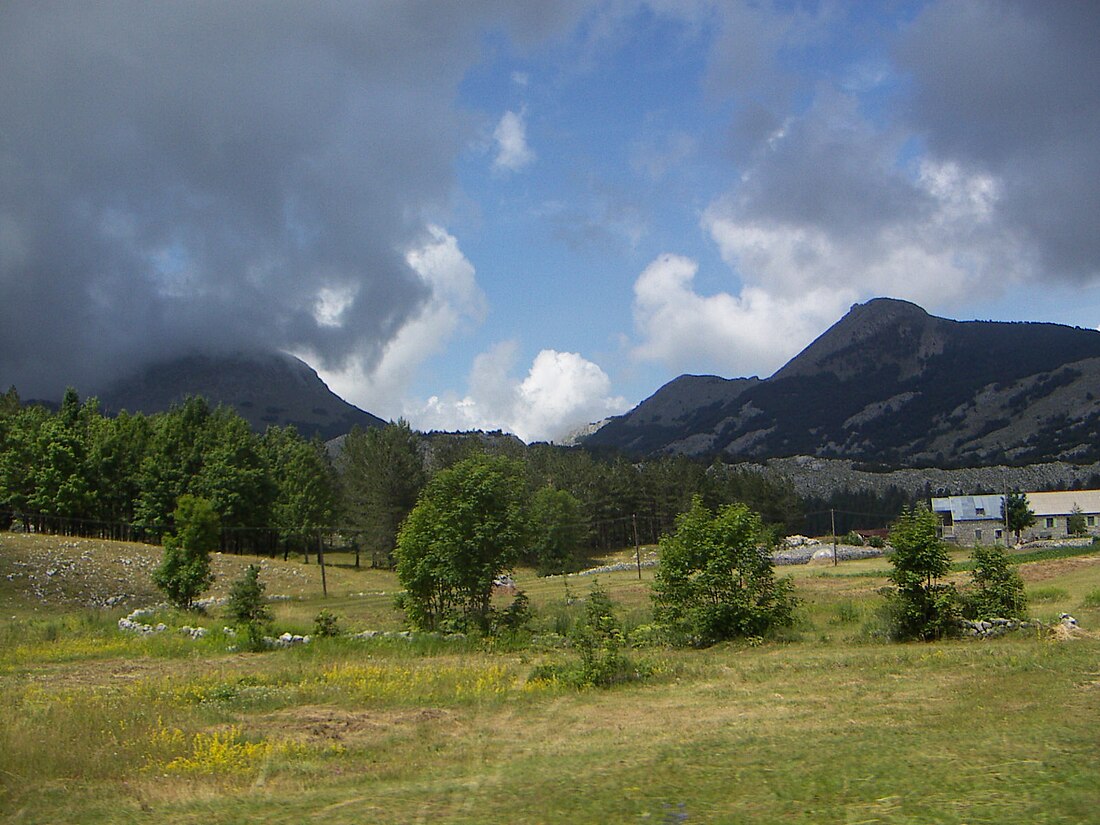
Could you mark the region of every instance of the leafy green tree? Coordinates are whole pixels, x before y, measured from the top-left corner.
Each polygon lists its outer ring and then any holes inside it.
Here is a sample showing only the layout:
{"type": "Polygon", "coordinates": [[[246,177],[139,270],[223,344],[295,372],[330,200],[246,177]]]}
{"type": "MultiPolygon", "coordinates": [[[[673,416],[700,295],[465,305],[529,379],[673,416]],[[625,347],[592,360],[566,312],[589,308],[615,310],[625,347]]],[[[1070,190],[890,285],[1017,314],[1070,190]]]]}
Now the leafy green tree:
{"type": "Polygon", "coordinates": [[[259,651],[264,649],[264,635],[272,623],[273,618],[264,595],[267,586],[259,580],[260,567],[255,564],[250,564],[239,579],[232,583],[226,605],[226,615],[236,626],[245,628],[248,650],[259,651]]]}
{"type": "Polygon", "coordinates": [[[336,478],[321,442],[304,440],[293,427],[269,427],[263,436],[262,443],[276,490],[271,509],[271,520],[281,541],[300,550],[308,547],[318,531],[333,525],[338,502],[336,478]]]}
{"type": "Polygon", "coordinates": [[[367,549],[381,562],[388,565],[392,559],[399,528],[414,507],[425,482],[425,474],[417,438],[405,420],[382,428],[355,429],[346,437],[340,463],[346,510],[353,525],[360,531],[367,549]]]}
{"type": "Polygon", "coordinates": [[[1031,509],[1026,494],[1015,492],[1009,494],[1003,499],[1001,516],[1009,531],[1015,535],[1016,543],[1019,544],[1022,531],[1036,524],[1036,518],[1034,513],[1031,509]]]}
{"type": "Polygon", "coordinates": [[[275,487],[257,436],[252,432],[247,422],[229,407],[220,406],[206,419],[203,436],[204,449],[200,458],[200,470],[190,486],[192,492],[209,500],[220,516],[223,535],[228,531],[234,550],[248,549],[256,528],[269,526],[271,503],[275,496],[275,487]]]}
{"type": "Polygon", "coordinates": [[[1087,525],[1086,518],[1081,508],[1075,502],[1071,512],[1067,519],[1067,533],[1073,536],[1083,536],[1087,531],[1087,525]]]}
{"type": "Polygon", "coordinates": [[[527,561],[535,566],[539,575],[559,574],[571,567],[580,553],[587,529],[579,501],[569,492],[546,486],[539,489],[533,494],[530,507],[531,543],[525,555],[527,561]]]}
{"type": "Polygon", "coordinates": [[[730,638],[760,635],[772,628],[792,624],[796,603],[790,579],[776,579],[767,548],[775,542],[772,533],[765,528],[759,516],[742,504],[725,505],[715,514],[704,505],[701,497],[696,496],[690,510],[677,519],[675,532],[662,537],[660,544],[660,562],[653,587],[656,619],[694,644],[707,645],[730,638]]]}
{"type": "Polygon", "coordinates": [[[40,463],[42,449],[44,441],[39,435],[53,417],[42,407],[33,404],[0,419],[0,509],[23,514],[24,528],[29,527],[29,512],[36,497],[36,469],[40,463]]]}
{"type": "Polygon", "coordinates": [[[141,414],[133,415],[123,412],[112,418],[99,416],[90,428],[88,466],[95,497],[97,516],[113,538],[130,538],[127,529],[135,517],[134,506],[140,494],[138,469],[141,465],[147,449],[151,428],[150,419],[141,414]]]}
{"type": "Polygon", "coordinates": [[[889,559],[893,567],[889,577],[896,587],[889,601],[889,619],[891,636],[897,639],[912,639],[929,640],[951,635],[957,632],[959,615],[958,595],[954,587],[941,581],[950,569],[950,561],[945,545],[938,535],[939,518],[925,506],[905,510],[892,527],[890,537],[894,551],[889,559]]]}
{"type": "Polygon", "coordinates": [[[435,629],[446,621],[461,628],[488,628],[493,579],[513,565],[526,541],[523,466],[518,462],[504,457],[474,456],[438,473],[424,489],[400,531],[396,545],[397,575],[406,590],[402,602],[410,623],[422,629],[435,629]]]}
{"type": "Polygon", "coordinates": [[[172,514],[180,496],[196,493],[194,486],[202,470],[207,446],[207,423],[211,415],[210,407],[202,397],[188,397],[183,404],[153,418],[148,447],[139,472],[139,486],[141,491],[135,510],[135,520],[156,535],[172,528],[172,514]]]}
{"type": "Polygon", "coordinates": [[[161,563],[153,573],[154,584],[167,596],[172,603],[183,609],[191,609],[195,599],[209,588],[213,581],[210,553],[218,547],[220,534],[218,515],[208,500],[185,494],[180,499],[172,516],[177,530],[164,536],[164,555],[161,563]]]}
{"type": "Polygon", "coordinates": [[[1004,549],[999,546],[976,546],[973,551],[972,590],[967,596],[964,610],[973,618],[1022,618],[1027,610],[1027,599],[1023,582],[1015,566],[1009,559],[1004,549]]]}
{"type": "Polygon", "coordinates": [[[38,433],[38,441],[35,451],[36,460],[33,468],[34,490],[28,501],[30,508],[52,519],[54,529],[63,527],[63,522],[69,522],[66,529],[75,532],[72,520],[93,519],[96,515],[96,498],[90,461],[90,431],[98,414],[98,402],[92,398],[82,407],[75,391],[70,387],[66,392],[59,412],[44,422],[38,433]]]}

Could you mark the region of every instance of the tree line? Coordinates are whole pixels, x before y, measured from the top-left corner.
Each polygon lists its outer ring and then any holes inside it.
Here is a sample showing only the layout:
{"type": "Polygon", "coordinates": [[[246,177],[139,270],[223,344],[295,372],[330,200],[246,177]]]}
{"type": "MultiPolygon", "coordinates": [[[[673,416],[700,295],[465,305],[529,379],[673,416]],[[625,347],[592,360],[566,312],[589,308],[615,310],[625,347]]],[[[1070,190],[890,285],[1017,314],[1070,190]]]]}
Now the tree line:
{"type": "Polygon", "coordinates": [[[35,404],[22,404],[14,388],[0,395],[0,514],[28,530],[158,542],[175,529],[173,514],[183,495],[208,500],[221,521],[221,550],[262,554],[309,552],[321,538],[353,546],[376,566],[392,566],[398,531],[426,486],[440,472],[474,455],[499,455],[519,463],[525,512],[532,526],[522,561],[550,573],[576,566],[585,556],[639,543],[652,544],[674,527],[676,516],[688,510],[695,495],[711,508],[737,501],[750,506],[777,535],[799,529],[803,509],[791,486],[725,465],[669,456],[634,462],[622,457],[545,444],[526,445],[502,434],[417,434],[404,422],[349,433],[335,448],[301,437],[294,428],[272,426],[259,435],[232,409],[192,397],[164,413],[103,415],[95,398],[83,400],[70,388],[56,412],[35,404]]]}

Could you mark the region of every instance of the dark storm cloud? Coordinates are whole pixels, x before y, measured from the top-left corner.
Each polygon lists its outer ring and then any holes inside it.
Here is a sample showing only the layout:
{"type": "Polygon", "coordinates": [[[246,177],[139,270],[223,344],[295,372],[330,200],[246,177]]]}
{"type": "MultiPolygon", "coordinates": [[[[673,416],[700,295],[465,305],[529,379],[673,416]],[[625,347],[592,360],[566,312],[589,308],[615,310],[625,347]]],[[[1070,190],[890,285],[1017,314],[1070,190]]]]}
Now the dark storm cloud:
{"type": "Polygon", "coordinates": [[[368,3],[135,2],[9,3],[0,12],[0,381],[16,384],[24,395],[58,395],[65,382],[95,388],[136,363],[191,349],[310,348],[333,366],[355,351],[370,358],[426,296],[424,284],[409,270],[403,254],[421,236],[426,217],[444,207],[452,186],[452,162],[470,127],[454,107],[456,85],[477,56],[484,28],[504,26],[520,41],[534,41],[568,18],[559,4],[402,2],[368,3]],[[313,309],[323,290],[351,297],[338,326],[317,323],[313,309]]]}
{"type": "Polygon", "coordinates": [[[931,153],[996,176],[1003,186],[998,214],[1035,248],[1046,272],[1063,277],[1092,278],[1100,276],[1100,233],[1095,232],[1100,206],[1100,27],[1100,5],[1088,2],[945,2],[929,7],[906,33],[898,51],[900,66],[911,74],[914,86],[908,124],[925,139],[931,153]]]}

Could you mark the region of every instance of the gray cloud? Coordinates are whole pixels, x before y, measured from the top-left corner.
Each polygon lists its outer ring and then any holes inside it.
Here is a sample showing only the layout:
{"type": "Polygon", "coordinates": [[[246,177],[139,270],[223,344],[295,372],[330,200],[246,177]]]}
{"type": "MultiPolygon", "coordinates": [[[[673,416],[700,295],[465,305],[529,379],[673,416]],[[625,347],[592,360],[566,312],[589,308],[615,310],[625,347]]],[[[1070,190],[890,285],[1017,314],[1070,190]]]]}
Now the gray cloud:
{"type": "Polygon", "coordinates": [[[1100,8],[1093,2],[1021,2],[937,3],[923,12],[904,36],[896,52],[900,66],[912,75],[913,94],[907,114],[909,125],[924,138],[931,153],[996,176],[1003,186],[999,210],[1001,218],[1034,245],[1042,269],[1052,275],[1073,278],[1100,277],[1100,233],[1096,233],[1096,217],[1100,212],[1100,64],[1100,8]]]}
{"type": "Polygon", "coordinates": [[[444,209],[452,188],[452,160],[471,131],[455,104],[456,85],[477,58],[484,28],[503,26],[521,43],[531,43],[570,21],[570,4],[461,3],[133,2],[5,4],[0,15],[0,384],[15,383],[24,395],[58,395],[65,382],[95,388],[140,362],[191,349],[306,348],[336,368],[352,353],[371,359],[427,297],[427,288],[405,261],[405,251],[424,236],[426,219],[444,209]],[[319,322],[313,310],[323,290],[348,296],[338,325],[319,322]]]}

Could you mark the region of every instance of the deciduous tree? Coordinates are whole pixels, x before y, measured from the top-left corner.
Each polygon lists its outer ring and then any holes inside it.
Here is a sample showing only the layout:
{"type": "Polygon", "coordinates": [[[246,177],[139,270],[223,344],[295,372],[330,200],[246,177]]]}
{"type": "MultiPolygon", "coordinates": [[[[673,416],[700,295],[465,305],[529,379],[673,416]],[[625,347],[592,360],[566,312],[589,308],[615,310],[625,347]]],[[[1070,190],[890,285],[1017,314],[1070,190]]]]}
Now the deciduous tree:
{"type": "Polygon", "coordinates": [[[774,542],[772,533],[764,527],[759,516],[742,504],[726,505],[713,514],[696,495],[689,511],[678,518],[675,531],[660,540],[660,561],[653,588],[656,618],[692,644],[705,645],[736,637],[761,635],[772,627],[792,624],[796,604],[792,583],[786,578],[777,580],[767,550],[774,542]]]}
{"type": "Polygon", "coordinates": [[[403,605],[410,622],[421,629],[436,629],[444,620],[464,628],[487,628],[494,579],[514,564],[526,540],[524,472],[521,463],[507,458],[481,455],[469,458],[438,474],[427,484],[400,531],[395,552],[398,578],[406,589],[403,605]]]}
{"type": "Polygon", "coordinates": [[[889,558],[893,568],[889,576],[896,588],[890,599],[889,623],[891,635],[897,639],[936,639],[957,633],[959,614],[958,594],[953,586],[942,582],[942,578],[950,571],[950,561],[945,545],[938,535],[939,521],[937,516],[925,506],[905,510],[891,528],[890,538],[894,551],[889,558]]]}

